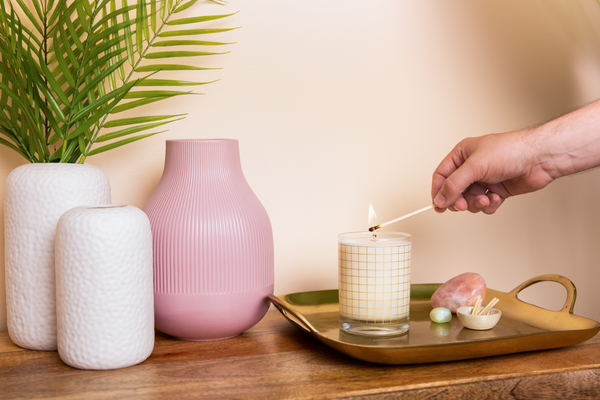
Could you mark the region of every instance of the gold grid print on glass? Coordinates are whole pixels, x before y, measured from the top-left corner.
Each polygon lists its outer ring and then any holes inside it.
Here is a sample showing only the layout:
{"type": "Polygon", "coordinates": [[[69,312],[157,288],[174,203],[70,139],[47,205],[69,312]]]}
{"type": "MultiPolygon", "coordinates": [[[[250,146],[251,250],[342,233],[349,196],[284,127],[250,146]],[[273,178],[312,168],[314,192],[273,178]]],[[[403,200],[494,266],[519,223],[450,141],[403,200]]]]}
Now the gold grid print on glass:
{"type": "Polygon", "coordinates": [[[410,285],[411,245],[387,246],[356,246],[339,244],[339,298],[340,314],[345,318],[368,323],[391,323],[408,317],[410,301],[410,285]]]}

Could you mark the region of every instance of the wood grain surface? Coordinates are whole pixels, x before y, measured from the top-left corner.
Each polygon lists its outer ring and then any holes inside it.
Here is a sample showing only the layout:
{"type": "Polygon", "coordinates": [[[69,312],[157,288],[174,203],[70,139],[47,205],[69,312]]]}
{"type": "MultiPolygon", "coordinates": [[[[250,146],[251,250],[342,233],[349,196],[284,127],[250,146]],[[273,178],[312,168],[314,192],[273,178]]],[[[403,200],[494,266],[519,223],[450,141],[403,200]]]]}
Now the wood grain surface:
{"type": "Polygon", "coordinates": [[[270,311],[260,323],[240,336],[226,340],[206,342],[189,342],[177,340],[157,332],[155,348],[149,359],[137,366],[111,371],[88,371],[71,368],[62,362],[57,353],[25,350],[13,345],[6,332],[0,332],[0,399],[121,399],[128,398],[157,399],[328,399],[333,398],[354,399],[363,398],[376,400],[437,398],[444,399],[573,399],[600,398],[600,336],[582,344],[560,349],[453,362],[398,366],[383,366],[355,360],[332,350],[295,328],[276,311],[270,311]]]}

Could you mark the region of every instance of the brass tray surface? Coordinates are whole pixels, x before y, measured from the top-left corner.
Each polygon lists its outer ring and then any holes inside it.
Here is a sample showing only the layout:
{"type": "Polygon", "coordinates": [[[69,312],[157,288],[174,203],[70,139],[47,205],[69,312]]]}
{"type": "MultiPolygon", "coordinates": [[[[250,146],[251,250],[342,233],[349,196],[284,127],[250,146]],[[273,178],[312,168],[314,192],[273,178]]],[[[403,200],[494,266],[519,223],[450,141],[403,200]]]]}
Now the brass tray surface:
{"type": "Polygon", "coordinates": [[[600,329],[600,324],[593,320],[573,314],[576,297],[576,288],[571,281],[561,275],[542,275],[529,280],[507,293],[487,288],[486,302],[496,297],[500,300],[496,307],[502,311],[502,317],[494,329],[483,331],[470,330],[464,327],[454,314],[450,323],[438,324],[431,322],[429,315],[431,310],[430,297],[441,284],[411,284],[410,327],[408,333],[402,336],[387,338],[373,338],[349,334],[339,329],[339,307],[337,290],[327,290],[296,293],[278,296],[269,295],[269,299],[292,324],[337,351],[360,360],[384,364],[411,364],[450,361],[564,347],[583,342],[595,336],[600,329]],[[561,284],[568,290],[564,307],[558,311],[549,310],[521,301],[517,296],[523,289],[542,281],[553,281],[561,284]]]}

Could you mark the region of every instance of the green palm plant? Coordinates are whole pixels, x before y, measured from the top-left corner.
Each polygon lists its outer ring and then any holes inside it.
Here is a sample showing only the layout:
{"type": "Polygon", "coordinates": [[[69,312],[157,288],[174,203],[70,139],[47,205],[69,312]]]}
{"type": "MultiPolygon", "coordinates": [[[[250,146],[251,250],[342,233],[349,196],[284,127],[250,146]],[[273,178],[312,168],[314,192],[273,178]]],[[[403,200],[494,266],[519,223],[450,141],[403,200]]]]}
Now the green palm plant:
{"type": "MultiPolygon", "coordinates": [[[[22,0],[0,0],[0,143],[18,152],[30,162],[56,162],[83,163],[87,157],[163,132],[161,127],[182,118],[186,114],[142,115],[136,110],[136,117],[120,118],[118,114],[177,96],[195,93],[189,87],[211,83],[159,78],[163,71],[183,71],[208,69],[170,60],[175,58],[222,54],[202,50],[229,43],[198,40],[203,35],[227,31],[235,28],[212,29],[202,28],[202,22],[223,18],[233,14],[214,15],[180,18],[181,13],[199,0],[136,0],[130,5],[127,0],[31,0],[32,8],[22,0]]],[[[221,0],[207,0],[222,5],[221,0]]]]}

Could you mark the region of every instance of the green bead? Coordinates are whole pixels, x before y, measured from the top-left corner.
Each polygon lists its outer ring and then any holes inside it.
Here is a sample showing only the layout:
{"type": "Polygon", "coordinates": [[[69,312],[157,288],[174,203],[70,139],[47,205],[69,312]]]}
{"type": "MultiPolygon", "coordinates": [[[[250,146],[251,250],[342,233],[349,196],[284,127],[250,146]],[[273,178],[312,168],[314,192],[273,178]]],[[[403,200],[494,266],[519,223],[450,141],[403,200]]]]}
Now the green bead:
{"type": "Polygon", "coordinates": [[[442,307],[438,307],[433,309],[430,313],[430,317],[433,322],[438,323],[445,323],[449,322],[452,318],[452,314],[448,308],[442,307]]]}

